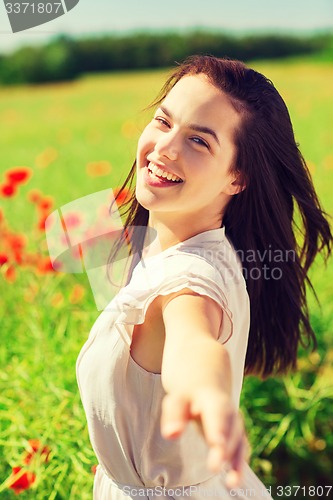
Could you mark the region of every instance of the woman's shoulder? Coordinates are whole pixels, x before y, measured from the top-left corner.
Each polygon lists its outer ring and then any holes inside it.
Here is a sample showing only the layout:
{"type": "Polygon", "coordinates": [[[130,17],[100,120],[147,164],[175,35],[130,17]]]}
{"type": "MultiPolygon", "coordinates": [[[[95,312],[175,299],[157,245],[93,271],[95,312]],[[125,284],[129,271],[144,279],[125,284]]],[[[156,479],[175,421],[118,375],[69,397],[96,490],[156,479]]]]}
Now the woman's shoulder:
{"type": "Polygon", "coordinates": [[[121,291],[117,298],[119,305],[118,323],[140,324],[144,322],[145,314],[149,306],[155,298],[161,295],[166,296],[186,289],[203,296],[207,296],[221,306],[229,322],[223,338],[225,340],[230,337],[232,330],[232,319],[237,312],[238,316],[235,322],[240,322],[247,309],[247,294],[245,281],[233,250],[228,241],[217,237],[221,232],[199,235],[180,243],[169,249],[146,259],[141,259],[134,270],[130,282],[121,291]],[[241,314],[238,310],[241,303],[241,314]]]}
{"type": "Polygon", "coordinates": [[[173,246],[147,259],[141,259],[134,271],[132,278],[132,284],[142,285],[146,288],[148,286],[154,288],[159,285],[162,281],[178,279],[182,276],[195,277],[200,277],[207,282],[212,281],[224,289],[244,282],[240,262],[233,247],[225,235],[224,227],[216,230],[206,231],[173,246]]]}
{"type": "Polygon", "coordinates": [[[219,230],[214,230],[202,233],[176,247],[167,255],[165,260],[170,263],[170,266],[182,265],[187,263],[188,268],[199,273],[204,273],[208,276],[214,275],[218,280],[222,280],[225,285],[232,283],[236,284],[244,281],[241,262],[232,244],[226,236],[223,227],[219,230]]]}

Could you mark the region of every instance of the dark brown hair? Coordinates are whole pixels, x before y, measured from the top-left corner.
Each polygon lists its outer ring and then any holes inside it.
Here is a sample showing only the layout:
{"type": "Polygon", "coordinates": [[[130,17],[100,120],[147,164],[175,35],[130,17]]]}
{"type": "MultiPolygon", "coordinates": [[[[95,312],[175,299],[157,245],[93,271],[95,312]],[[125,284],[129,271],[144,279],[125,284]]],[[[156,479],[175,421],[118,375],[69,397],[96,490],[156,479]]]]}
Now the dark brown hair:
{"type": "MultiPolygon", "coordinates": [[[[284,373],[289,369],[295,369],[298,345],[317,347],[315,335],[310,324],[306,295],[306,284],[314,291],[307,273],[318,252],[326,249],[326,260],[331,252],[332,236],[326,214],[322,209],[314,189],[308,169],[295,141],[292,125],[286,105],[270,80],[261,74],[238,61],[207,56],[192,56],[179,65],[168,79],[152,106],[159,104],[178,81],[186,75],[205,74],[211,83],[226,94],[236,110],[242,117],[240,129],[236,131],[235,142],[237,153],[233,168],[239,173],[246,187],[242,192],[233,196],[226,209],[223,220],[227,236],[242,259],[243,271],[250,299],[251,313],[250,333],[245,366],[245,374],[255,374],[264,378],[272,374],[284,373]],[[280,279],[267,279],[267,274],[272,273],[277,264],[272,258],[278,251],[281,256],[293,256],[293,258],[281,258],[278,263],[280,279]]],[[[134,192],[127,205],[125,230],[138,226],[147,226],[149,212],[136,201],[134,192]]],[[[118,195],[127,187],[133,188],[136,166],[135,162],[118,195]]],[[[140,253],[143,243],[142,231],[136,232],[142,236],[132,239],[132,251],[140,253]]]]}

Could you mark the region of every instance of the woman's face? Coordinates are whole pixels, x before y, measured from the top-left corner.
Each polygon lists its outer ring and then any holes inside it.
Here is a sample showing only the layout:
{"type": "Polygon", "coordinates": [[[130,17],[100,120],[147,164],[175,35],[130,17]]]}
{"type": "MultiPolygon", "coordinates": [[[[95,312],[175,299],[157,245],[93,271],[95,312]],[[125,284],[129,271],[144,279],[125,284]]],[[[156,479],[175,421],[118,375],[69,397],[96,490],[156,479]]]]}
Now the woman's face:
{"type": "Polygon", "coordinates": [[[207,217],[222,220],[222,213],[231,196],[240,190],[235,174],[230,172],[236,152],[234,141],[234,133],[240,122],[240,117],[231,104],[225,94],[212,85],[205,76],[200,74],[183,77],[171,90],[156,111],[154,117],[144,130],[138,142],[137,157],[137,174],[136,197],[140,204],[153,213],[169,212],[178,218],[182,215],[207,217]]]}

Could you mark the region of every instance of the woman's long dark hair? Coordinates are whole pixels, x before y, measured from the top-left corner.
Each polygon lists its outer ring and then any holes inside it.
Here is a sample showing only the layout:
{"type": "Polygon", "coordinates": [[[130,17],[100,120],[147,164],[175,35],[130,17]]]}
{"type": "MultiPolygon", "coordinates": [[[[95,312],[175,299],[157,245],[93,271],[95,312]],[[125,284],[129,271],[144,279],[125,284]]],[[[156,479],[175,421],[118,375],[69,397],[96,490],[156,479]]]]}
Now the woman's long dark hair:
{"type": "MultiPolygon", "coordinates": [[[[299,343],[306,347],[316,347],[315,335],[310,324],[306,295],[306,284],[314,291],[307,274],[318,252],[326,249],[326,260],[331,252],[332,236],[326,214],[322,209],[314,189],[309,171],[296,143],[287,107],[270,80],[261,74],[245,66],[242,62],[210,56],[192,56],[179,65],[168,79],[152,106],[159,104],[178,81],[186,75],[205,74],[212,84],[225,93],[236,110],[242,117],[240,129],[236,131],[235,141],[237,153],[233,169],[239,173],[246,187],[242,192],[233,196],[226,209],[223,218],[226,234],[241,258],[251,304],[251,318],[249,339],[244,374],[255,374],[265,378],[272,374],[281,374],[296,367],[297,351],[299,343]]],[[[134,194],[127,204],[125,230],[138,226],[147,226],[149,212],[139,204],[134,194]]],[[[135,162],[118,195],[126,188],[133,188],[136,166],[135,162]]],[[[139,240],[132,238],[132,251],[141,253],[143,237],[139,240]]]]}

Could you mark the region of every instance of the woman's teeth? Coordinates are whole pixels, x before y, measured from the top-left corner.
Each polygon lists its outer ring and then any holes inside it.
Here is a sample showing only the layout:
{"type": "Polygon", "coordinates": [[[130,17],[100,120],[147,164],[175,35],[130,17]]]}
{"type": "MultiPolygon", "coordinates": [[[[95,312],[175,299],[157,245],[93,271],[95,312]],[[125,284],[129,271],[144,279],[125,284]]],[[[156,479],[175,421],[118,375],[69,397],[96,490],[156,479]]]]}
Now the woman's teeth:
{"type": "Polygon", "coordinates": [[[148,165],[148,170],[158,177],[161,177],[174,182],[182,182],[182,179],[175,175],[162,170],[162,169],[158,167],[154,164],[150,162],[148,165]]]}

